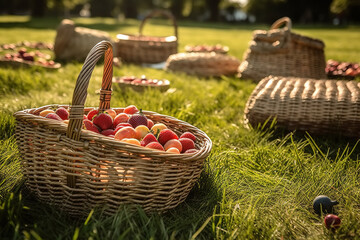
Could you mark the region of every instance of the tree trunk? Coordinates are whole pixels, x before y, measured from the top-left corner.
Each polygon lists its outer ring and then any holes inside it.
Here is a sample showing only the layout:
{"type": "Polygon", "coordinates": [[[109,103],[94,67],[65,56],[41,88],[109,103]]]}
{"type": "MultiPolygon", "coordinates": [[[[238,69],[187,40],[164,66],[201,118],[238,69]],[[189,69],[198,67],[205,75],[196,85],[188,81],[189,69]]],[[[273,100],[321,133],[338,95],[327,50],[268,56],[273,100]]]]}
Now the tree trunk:
{"type": "Polygon", "coordinates": [[[122,6],[122,8],[124,12],[125,18],[134,18],[136,19],[138,15],[137,6],[137,0],[124,0],[122,6]]]}
{"type": "Polygon", "coordinates": [[[175,0],[171,1],[171,4],[170,9],[172,13],[175,17],[176,18],[178,19],[183,17],[182,13],[184,5],[184,0],[175,0]]]}
{"type": "Polygon", "coordinates": [[[44,17],[45,15],[47,5],[46,0],[32,0],[31,3],[31,16],[34,17],[44,17]]]}
{"type": "Polygon", "coordinates": [[[207,6],[210,11],[210,20],[213,21],[218,21],[219,19],[219,5],[221,1],[222,0],[206,0],[206,2],[207,6]]]}

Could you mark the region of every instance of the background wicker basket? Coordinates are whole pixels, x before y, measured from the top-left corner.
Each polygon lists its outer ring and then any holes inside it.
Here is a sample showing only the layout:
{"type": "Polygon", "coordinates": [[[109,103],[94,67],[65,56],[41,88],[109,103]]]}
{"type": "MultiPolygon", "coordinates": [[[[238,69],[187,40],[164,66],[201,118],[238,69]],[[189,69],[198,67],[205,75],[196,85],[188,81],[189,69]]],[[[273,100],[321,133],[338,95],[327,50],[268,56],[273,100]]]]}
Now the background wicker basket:
{"type": "Polygon", "coordinates": [[[126,91],[131,88],[132,89],[136,91],[141,92],[145,91],[147,89],[156,89],[162,92],[163,92],[167,91],[170,87],[170,81],[166,79],[160,79],[162,80],[154,79],[146,79],[145,77],[145,81],[149,81],[149,80],[153,83],[149,84],[151,83],[134,82],[137,80],[141,80],[140,78],[125,76],[121,77],[113,77],[113,84],[117,85],[120,89],[126,91]]]}
{"type": "Polygon", "coordinates": [[[291,32],[291,18],[285,17],[274,22],[269,31],[256,30],[253,34],[253,39],[250,43],[249,49],[245,52],[242,63],[239,68],[239,77],[246,79],[251,79],[255,81],[259,81],[263,78],[269,75],[302,77],[319,79],[326,78],[325,69],[324,43],[320,40],[296,34],[291,32]],[[284,29],[279,27],[285,24],[284,29]]]}
{"type": "MultiPolygon", "coordinates": [[[[36,195],[41,201],[58,206],[71,215],[87,215],[90,209],[99,206],[107,206],[105,212],[109,214],[115,213],[121,204],[140,205],[147,211],[164,211],[174,208],[186,198],[201,173],[204,161],[210,152],[212,145],[211,141],[205,133],[190,124],[172,117],[148,111],[142,111],[146,116],[156,122],[164,123],[175,132],[179,134],[184,131],[190,131],[197,137],[196,146],[198,152],[191,154],[173,154],[146,148],[118,141],[87,130],[82,129],[83,115],[88,113],[92,108],[84,108],[87,93],[87,89],[92,72],[97,62],[105,52],[104,72],[100,100],[99,110],[110,109],[112,70],[112,45],[107,41],[102,41],[93,48],[86,59],[76,83],[71,106],[63,106],[70,109],[69,126],[62,122],[38,116],[40,112],[53,106],[45,106],[16,112],[16,139],[22,159],[23,172],[26,179],[26,184],[36,195]]],[[[118,113],[122,112],[123,108],[112,108],[118,113]]]]}
{"type": "Polygon", "coordinates": [[[54,51],[56,59],[66,61],[74,60],[79,61],[84,61],[92,47],[99,42],[103,40],[112,41],[109,33],[99,30],[76,26],[72,20],[68,19],[63,19],[58,27],[54,44],[54,51]]]}
{"type": "Polygon", "coordinates": [[[214,52],[209,53],[201,52],[193,52],[191,53],[180,53],[171,55],[166,62],[165,69],[176,72],[184,72],[191,75],[195,75],[203,77],[219,77],[225,75],[233,75],[237,73],[237,70],[241,62],[235,57],[224,54],[218,54],[214,52]]]}
{"type": "Polygon", "coordinates": [[[254,126],[265,123],[269,119],[276,118],[277,124],[280,126],[290,130],[302,130],[317,134],[337,134],[350,137],[360,137],[360,83],[355,81],[298,78],[269,76],[260,81],[249,98],[245,110],[245,123],[254,126]]]}
{"type": "Polygon", "coordinates": [[[161,10],[157,9],[149,13],[143,20],[140,25],[139,31],[139,35],[132,35],[118,34],[117,37],[116,48],[117,46],[117,56],[121,58],[124,62],[140,63],[158,63],[166,61],[169,55],[177,53],[178,43],[178,33],[176,20],[172,13],[165,10],[161,10]],[[158,15],[164,16],[171,20],[173,24],[175,32],[174,36],[161,37],[153,36],[146,36],[142,35],[142,30],[144,25],[146,21],[158,15]]]}

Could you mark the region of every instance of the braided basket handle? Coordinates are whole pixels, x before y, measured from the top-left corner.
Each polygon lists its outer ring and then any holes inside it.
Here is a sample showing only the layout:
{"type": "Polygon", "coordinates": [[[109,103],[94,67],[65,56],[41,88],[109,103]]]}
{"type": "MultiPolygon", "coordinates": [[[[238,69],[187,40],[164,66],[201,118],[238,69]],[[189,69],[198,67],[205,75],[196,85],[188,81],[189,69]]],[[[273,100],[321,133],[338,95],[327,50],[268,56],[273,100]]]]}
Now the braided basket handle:
{"type": "Polygon", "coordinates": [[[291,30],[292,26],[292,22],[290,18],[288,17],[283,17],[277,20],[271,25],[270,30],[279,28],[283,25],[285,24],[284,29],[287,30],[291,30]]]}
{"type": "MultiPolygon", "coordinates": [[[[113,73],[113,49],[112,44],[108,41],[101,41],[92,48],[86,58],[83,66],[78,77],[73,94],[72,104],[70,107],[69,123],[68,126],[66,136],[77,141],[80,140],[82,126],[83,122],[84,110],[84,106],[87,95],[87,91],[91,75],[99,59],[105,54],[104,61],[104,69],[103,73],[102,86],[100,92],[100,97],[99,112],[103,111],[110,108],[111,90],[112,79],[113,73]]],[[[70,176],[69,174],[67,181],[68,186],[73,187],[75,186],[75,176],[70,176]]]]}
{"type": "Polygon", "coordinates": [[[140,25],[139,30],[139,34],[142,35],[143,25],[144,27],[145,22],[149,19],[154,17],[155,16],[162,16],[166,17],[172,21],[174,28],[175,36],[178,40],[178,28],[176,20],[172,13],[169,11],[160,9],[156,9],[149,13],[143,20],[140,25]]]}
{"type": "Polygon", "coordinates": [[[261,53],[266,52],[273,52],[271,53],[280,52],[284,52],[288,51],[290,46],[291,40],[291,31],[292,23],[290,17],[283,17],[274,22],[271,26],[269,31],[254,34],[254,41],[251,42],[250,48],[252,51],[261,53]],[[277,30],[284,25],[283,29],[277,30]]]}

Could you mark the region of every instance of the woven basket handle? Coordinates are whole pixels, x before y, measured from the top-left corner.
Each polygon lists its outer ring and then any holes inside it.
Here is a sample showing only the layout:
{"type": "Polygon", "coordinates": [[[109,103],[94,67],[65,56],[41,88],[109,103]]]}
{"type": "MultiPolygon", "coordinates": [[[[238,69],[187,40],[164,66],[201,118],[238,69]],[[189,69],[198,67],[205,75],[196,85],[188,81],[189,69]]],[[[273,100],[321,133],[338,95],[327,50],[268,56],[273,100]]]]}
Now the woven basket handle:
{"type": "Polygon", "coordinates": [[[144,27],[145,22],[149,19],[155,17],[153,16],[158,16],[160,15],[166,17],[172,21],[174,28],[175,36],[178,40],[178,28],[177,23],[175,18],[171,12],[166,10],[156,9],[149,13],[143,20],[140,25],[139,30],[139,34],[142,35],[143,25],[144,27]]]}
{"type": "MultiPolygon", "coordinates": [[[[89,53],[86,59],[78,77],[73,94],[72,104],[70,108],[69,122],[67,130],[66,136],[77,141],[80,140],[82,126],[83,122],[84,110],[84,106],[87,95],[87,91],[91,75],[99,59],[105,54],[104,61],[104,69],[103,73],[102,86],[100,92],[100,97],[99,112],[103,111],[110,108],[111,90],[112,79],[113,73],[113,49],[112,44],[108,41],[101,41],[92,48],[89,53]]],[[[75,186],[75,176],[68,175],[68,186],[73,187],[75,186]]]]}
{"type": "Polygon", "coordinates": [[[271,25],[270,30],[279,28],[283,25],[285,24],[284,28],[287,30],[291,30],[292,26],[292,22],[290,18],[288,17],[284,17],[282,18],[281,18],[277,20],[271,25]]]}
{"type": "Polygon", "coordinates": [[[252,51],[261,53],[268,52],[273,52],[271,53],[280,52],[284,52],[288,51],[290,46],[291,40],[291,30],[292,24],[291,19],[287,17],[283,17],[274,22],[271,26],[270,31],[264,32],[257,32],[254,36],[254,41],[251,42],[250,48],[252,51]],[[284,25],[284,27],[280,31],[276,29],[278,29],[284,25]]]}

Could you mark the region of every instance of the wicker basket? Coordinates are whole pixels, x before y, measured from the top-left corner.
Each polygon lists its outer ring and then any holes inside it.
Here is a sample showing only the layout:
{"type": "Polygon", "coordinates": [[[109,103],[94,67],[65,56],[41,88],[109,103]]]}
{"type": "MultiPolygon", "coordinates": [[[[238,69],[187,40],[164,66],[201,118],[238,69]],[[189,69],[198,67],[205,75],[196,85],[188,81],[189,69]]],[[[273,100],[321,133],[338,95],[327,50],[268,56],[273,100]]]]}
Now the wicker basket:
{"type": "Polygon", "coordinates": [[[170,86],[170,81],[166,79],[159,80],[155,79],[145,79],[145,82],[149,80],[153,82],[151,83],[134,82],[134,80],[142,80],[139,78],[129,76],[125,76],[123,77],[114,77],[112,81],[116,85],[122,90],[127,91],[128,89],[132,89],[135,91],[142,92],[146,90],[147,89],[156,89],[162,92],[164,92],[168,90],[170,86]]]}
{"type": "Polygon", "coordinates": [[[245,52],[242,63],[239,68],[239,77],[246,79],[251,79],[257,82],[269,75],[313,78],[317,79],[326,78],[325,69],[324,43],[320,40],[296,34],[291,32],[291,20],[287,16],[276,21],[271,27],[270,31],[264,31],[260,30],[254,31],[253,39],[250,43],[249,49],[245,52]],[[280,28],[284,23],[286,27],[280,28]]]}
{"type": "Polygon", "coordinates": [[[225,75],[235,75],[240,64],[240,62],[237,58],[224,54],[218,54],[214,52],[208,53],[200,52],[194,53],[180,53],[171,55],[166,62],[165,69],[170,71],[179,72],[183,72],[192,75],[196,75],[202,77],[219,77],[225,75]]]}
{"type": "MultiPolygon", "coordinates": [[[[204,161],[210,152],[212,145],[211,141],[205,133],[190,124],[172,117],[144,110],[145,115],[155,122],[164,123],[175,132],[179,134],[185,131],[190,131],[197,137],[196,146],[197,152],[190,154],[173,154],[124,143],[108,137],[86,130],[82,130],[83,115],[88,113],[92,108],[84,108],[87,93],[87,89],[92,72],[97,62],[105,52],[104,72],[100,100],[99,110],[110,109],[112,74],[112,45],[107,41],[102,41],[91,50],[78,77],[75,87],[71,106],[63,106],[70,109],[70,120],[68,125],[60,121],[50,119],[38,116],[41,111],[52,106],[46,106],[24,110],[15,113],[16,121],[16,138],[22,160],[23,173],[27,180],[26,184],[37,196],[41,201],[58,206],[71,215],[82,216],[88,214],[89,210],[98,206],[107,206],[105,213],[114,214],[122,204],[139,205],[146,211],[155,211],[162,212],[173,208],[184,201],[201,173],[204,161]]],[[[123,108],[112,108],[118,113],[122,112],[123,108]]]]}
{"type": "Polygon", "coordinates": [[[302,78],[280,77],[269,76],[260,81],[249,98],[245,110],[245,123],[254,126],[265,123],[268,120],[276,119],[277,125],[289,130],[298,130],[305,131],[316,134],[337,134],[349,137],[360,137],[360,83],[355,81],[335,80],[324,80],[302,78]]]}
{"type": "Polygon", "coordinates": [[[109,33],[99,30],[81,27],[76,26],[72,20],[68,19],[63,19],[57,29],[54,45],[54,50],[55,56],[57,60],[69,61],[73,60],[78,61],[84,61],[92,47],[99,42],[103,40],[112,41],[109,33]]]}
{"type": "Polygon", "coordinates": [[[174,16],[169,11],[163,10],[154,10],[144,18],[140,25],[139,31],[139,35],[131,35],[117,34],[117,56],[121,57],[123,61],[127,62],[138,63],[157,63],[164,62],[172,54],[177,53],[178,43],[178,33],[176,20],[174,16]],[[171,20],[173,24],[175,31],[175,36],[160,37],[152,36],[146,36],[142,35],[142,30],[144,25],[148,19],[152,18],[158,15],[165,16],[171,20]]]}

